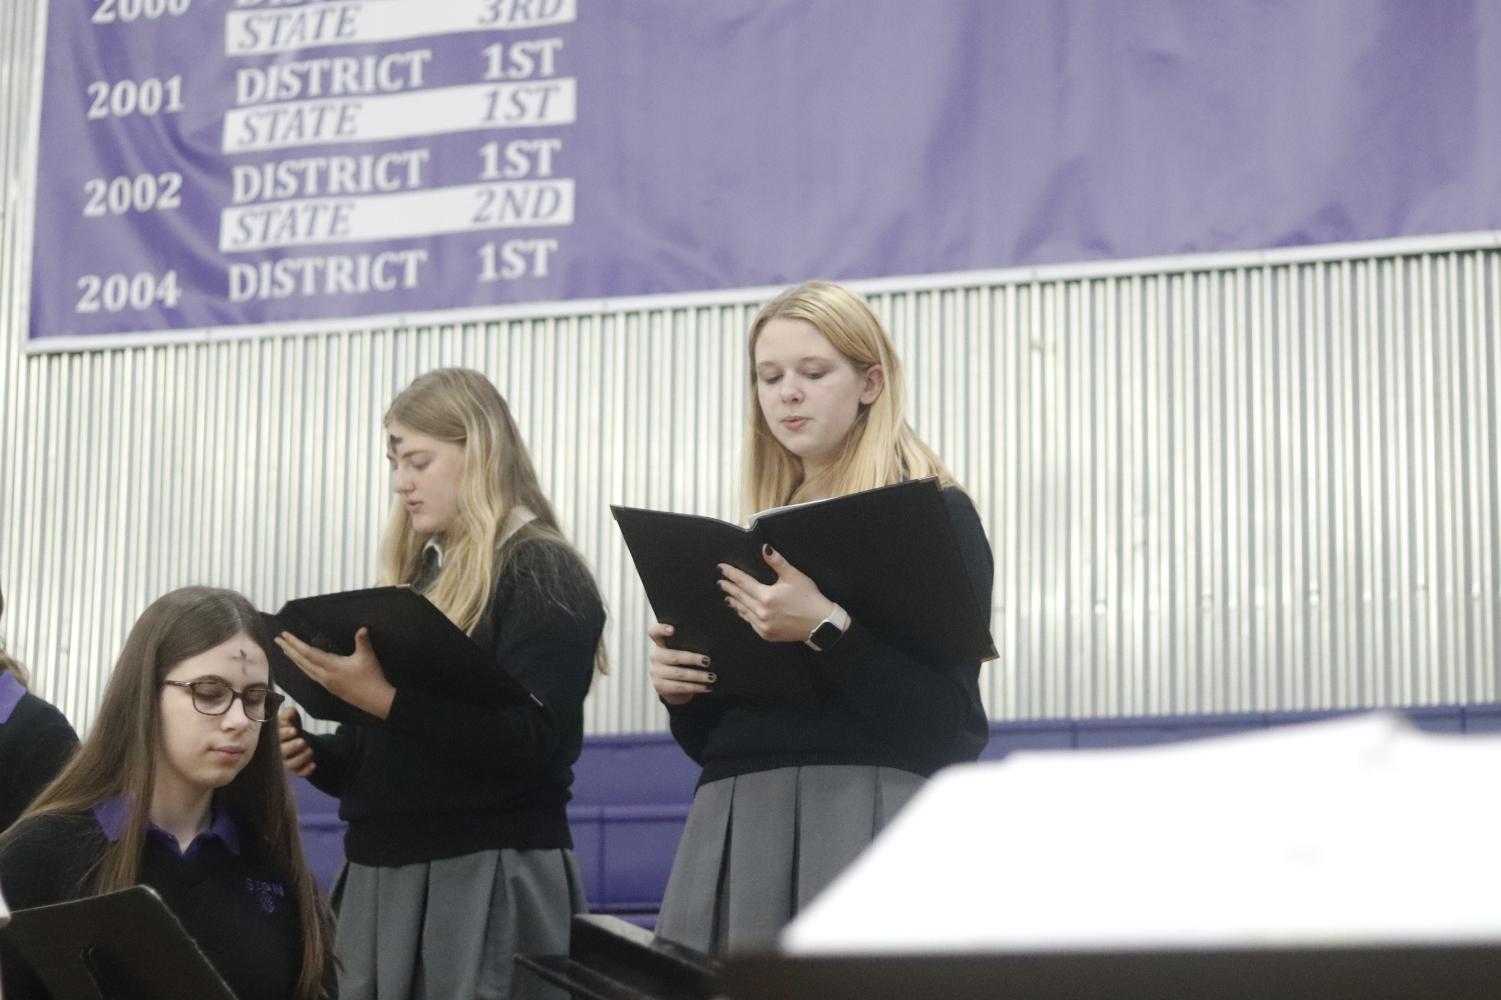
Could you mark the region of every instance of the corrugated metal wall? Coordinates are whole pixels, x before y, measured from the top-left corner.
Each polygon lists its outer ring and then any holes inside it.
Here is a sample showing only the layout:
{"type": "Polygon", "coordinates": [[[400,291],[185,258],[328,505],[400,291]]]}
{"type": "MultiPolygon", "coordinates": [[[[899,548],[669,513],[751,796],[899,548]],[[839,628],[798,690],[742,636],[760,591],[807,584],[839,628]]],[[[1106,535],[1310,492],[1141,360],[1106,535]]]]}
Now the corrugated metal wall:
{"type": "MultiPolygon", "coordinates": [[[[941,278],[864,286],[894,334],[913,378],[914,423],[975,495],[996,551],[994,627],[1001,656],[983,675],[992,715],[1007,719],[1496,701],[1501,633],[1501,494],[1496,387],[1501,378],[1501,240],[1482,234],[1443,240],[941,278]]],[[[35,0],[0,10],[0,209],[0,577],[8,598],[3,630],[13,650],[37,672],[37,689],[86,727],[113,655],[137,612],[156,594],[191,581],[238,586],[259,603],[369,583],[387,495],[378,419],[389,396],[419,371],[457,363],[485,370],[510,399],[569,532],[596,568],[614,616],[607,636],[616,669],[594,692],[587,725],[596,733],[662,728],[665,722],[644,678],[646,607],[606,509],[611,501],[734,516],[742,406],[742,335],[762,292],[506,312],[487,322],[24,357],[35,0]]]]}

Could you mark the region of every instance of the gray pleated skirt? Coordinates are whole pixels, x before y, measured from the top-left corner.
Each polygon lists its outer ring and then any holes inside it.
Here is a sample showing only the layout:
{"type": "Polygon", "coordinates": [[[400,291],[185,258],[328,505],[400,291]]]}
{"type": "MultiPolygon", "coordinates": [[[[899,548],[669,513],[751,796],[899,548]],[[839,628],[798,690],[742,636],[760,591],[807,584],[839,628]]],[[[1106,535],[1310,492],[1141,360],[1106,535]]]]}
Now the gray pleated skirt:
{"type": "Polygon", "coordinates": [[[390,867],[347,864],[336,893],[338,913],[337,949],[340,960],[339,993],[341,1000],[554,1000],[567,994],[544,984],[532,973],[514,967],[516,954],[567,954],[571,916],[586,909],[583,888],[573,851],[564,849],[526,850],[501,849],[430,862],[390,867]]]}
{"type": "Polygon", "coordinates": [[[768,948],[791,918],[848,866],[923,783],[924,778],[902,770],[871,766],[819,765],[757,772],[707,783],[698,788],[670,874],[657,925],[658,935],[710,953],[768,948]]]}

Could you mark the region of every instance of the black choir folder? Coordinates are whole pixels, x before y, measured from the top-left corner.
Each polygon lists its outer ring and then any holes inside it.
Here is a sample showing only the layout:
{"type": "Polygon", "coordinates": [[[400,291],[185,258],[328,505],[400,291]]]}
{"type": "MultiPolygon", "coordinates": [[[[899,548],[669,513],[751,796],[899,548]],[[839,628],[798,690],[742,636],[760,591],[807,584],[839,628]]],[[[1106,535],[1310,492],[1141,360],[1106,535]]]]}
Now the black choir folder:
{"type": "Polygon", "coordinates": [[[235,1000],[234,994],[156,892],[145,885],[70,902],[15,911],[5,934],[56,1000],[235,1000]]]}
{"type": "MultiPolygon", "coordinates": [[[[421,594],[407,586],[388,586],[302,598],[287,602],[274,616],[266,616],[273,635],[285,630],[315,647],[342,655],[353,652],[355,634],[361,626],[369,629],[369,640],[388,680],[398,688],[410,685],[459,702],[487,707],[500,707],[536,700],[522,685],[503,670],[496,670],[489,655],[421,594]]],[[[316,718],[342,722],[375,722],[374,718],[320,686],[273,645],[271,667],[276,684],[316,718]]]]}
{"type": "Polygon", "coordinates": [[[717,678],[714,690],[766,701],[801,702],[813,697],[818,656],[800,643],[767,643],[724,603],[717,563],[730,564],[769,584],[777,578],[760,553],[766,543],[815,581],[822,592],[880,638],[932,663],[996,657],[987,615],[975,593],[936,478],[927,478],[763,512],[746,529],[711,517],[611,506],[657,619],[674,627],[673,647],[708,654],[717,678]]]}

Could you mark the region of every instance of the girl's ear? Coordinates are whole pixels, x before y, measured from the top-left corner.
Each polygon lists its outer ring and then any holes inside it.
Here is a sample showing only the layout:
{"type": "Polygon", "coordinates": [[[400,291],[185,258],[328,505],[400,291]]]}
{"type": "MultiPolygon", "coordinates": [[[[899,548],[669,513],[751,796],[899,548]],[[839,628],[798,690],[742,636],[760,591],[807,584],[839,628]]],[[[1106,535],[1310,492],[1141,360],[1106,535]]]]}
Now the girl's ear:
{"type": "Polygon", "coordinates": [[[872,365],[865,370],[860,398],[861,405],[868,406],[877,400],[884,389],[884,372],[882,366],[878,363],[872,365]]]}

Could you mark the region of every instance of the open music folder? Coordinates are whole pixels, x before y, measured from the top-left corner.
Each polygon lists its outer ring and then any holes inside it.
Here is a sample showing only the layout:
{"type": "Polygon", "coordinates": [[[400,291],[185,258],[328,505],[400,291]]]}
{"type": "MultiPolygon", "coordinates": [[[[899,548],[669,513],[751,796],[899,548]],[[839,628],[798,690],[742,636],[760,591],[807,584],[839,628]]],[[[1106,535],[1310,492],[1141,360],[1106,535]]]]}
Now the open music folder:
{"type": "Polygon", "coordinates": [[[173,914],[151,887],[135,886],[127,889],[69,902],[15,911],[4,934],[56,1000],[236,1000],[235,995],[173,914]]]}
{"type": "Polygon", "coordinates": [[[863,626],[920,659],[935,662],[995,658],[989,627],[989,610],[977,599],[936,478],[928,478],[761,512],[744,528],[715,518],[619,506],[611,507],[657,619],[674,627],[673,647],[710,655],[717,678],[715,691],[768,701],[805,701],[812,698],[817,655],[800,643],[769,643],[762,639],[723,602],[718,563],[729,564],[769,584],[777,578],[762,556],[762,545],[769,545],[863,626]]]}
{"type": "MultiPolygon", "coordinates": [[[[398,687],[410,685],[468,704],[503,706],[537,701],[520,682],[495,667],[489,655],[421,594],[407,586],[387,586],[289,600],[275,615],[264,616],[273,635],[285,630],[317,648],[347,656],[354,649],[354,635],[361,627],[368,628],[371,645],[387,678],[398,687]]],[[[344,701],[311,679],[273,644],[270,663],[275,683],[316,718],[342,722],[374,723],[373,717],[344,701]]]]}

